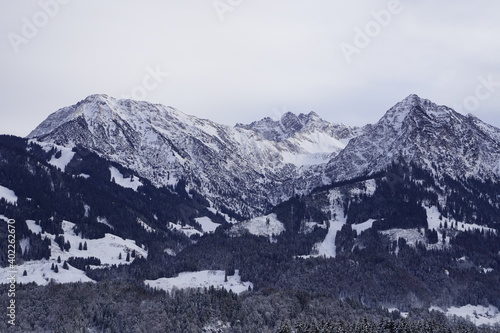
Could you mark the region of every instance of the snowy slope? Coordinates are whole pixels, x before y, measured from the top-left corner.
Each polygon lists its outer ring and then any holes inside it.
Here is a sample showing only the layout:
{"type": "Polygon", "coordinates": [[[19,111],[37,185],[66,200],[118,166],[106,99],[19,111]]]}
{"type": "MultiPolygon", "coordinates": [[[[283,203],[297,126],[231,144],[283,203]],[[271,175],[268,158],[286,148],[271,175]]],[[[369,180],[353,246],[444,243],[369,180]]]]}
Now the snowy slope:
{"type": "Polygon", "coordinates": [[[446,314],[449,316],[458,316],[473,322],[475,325],[480,326],[482,325],[493,326],[496,324],[500,324],[500,313],[499,309],[494,306],[490,305],[487,307],[479,305],[475,306],[470,304],[465,306],[459,307],[451,307],[446,310],[444,310],[441,308],[433,306],[428,310],[433,310],[441,312],[446,314]]]}
{"type": "MultiPolygon", "coordinates": [[[[69,270],[63,269],[63,263],[71,257],[82,258],[96,257],[100,259],[102,266],[130,264],[134,259],[132,256],[127,262],[127,253],[136,252],[136,257],[147,257],[147,251],[137,246],[133,240],[123,239],[117,236],[110,234],[105,234],[105,238],[95,239],[84,239],[74,233],[73,229],[76,224],[64,220],[62,226],[64,239],[69,242],[71,246],[69,250],[62,250],[55,241],[55,235],[43,233],[41,237],[51,239],[51,257],[47,260],[28,261],[17,266],[17,282],[24,283],[34,282],[39,285],[45,285],[52,281],[60,283],[80,282],[93,282],[83,271],[68,265],[69,270]],[[83,244],[87,242],[87,250],[79,250],[79,243],[83,244]],[[52,265],[58,265],[59,272],[55,272],[51,269],[52,265]],[[23,275],[26,270],[27,276],[23,275]],[[60,257],[60,263],[57,261],[60,257]]],[[[34,233],[40,234],[42,232],[41,227],[31,220],[27,220],[26,223],[29,229],[34,233]]],[[[0,268],[0,276],[2,283],[7,283],[6,277],[10,275],[9,268],[0,268]]],[[[23,242],[21,239],[20,244],[23,253],[29,246],[29,242],[23,242]]]]}
{"type": "Polygon", "coordinates": [[[2,198],[6,200],[6,202],[12,204],[16,204],[18,199],[18,198],[14,192],[8,188],[0,185],[0,199],[2,198]]]}

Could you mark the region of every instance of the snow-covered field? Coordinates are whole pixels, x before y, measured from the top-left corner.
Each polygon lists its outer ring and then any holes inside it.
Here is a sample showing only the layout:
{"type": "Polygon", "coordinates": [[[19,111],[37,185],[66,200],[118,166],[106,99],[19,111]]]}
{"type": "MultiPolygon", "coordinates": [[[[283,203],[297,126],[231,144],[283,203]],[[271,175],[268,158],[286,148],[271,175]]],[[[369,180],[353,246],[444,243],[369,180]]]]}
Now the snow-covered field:
{"type": "MultiPolygon", "coordinates": [[[[17,266],[17,283],[22,283],[24,284],[33,282],[39,285],[46,285],[51,281],[59,283],[86,282],[93,282],[84,272],[69,265],[68,266],[68,270],[62,268],[62,263],[58,265],[58,271],[57,273],[51,269],[52,264],[55,264],[56,261],[52,260],[42,260],[40,261],[29,261],[17,266]],[[23,276],[24,271],[26,271],[27,275],[23,276]]],[[[7,278],[12,274],[8,268],[0,268],[0,284],[6,283],[8,282],[7,278]]]]}
{"type": "Polygon", "coordinates": [[[491,305],[487,307],[478,305],[479,306],[474,306],[470,304],[462,307],[449,307],[446,311],[441,308],[433,306],[428,310],[433,310],[445,313],[449,316],[453,316],[453,315],[464,318],[472,322],[477,326],[486,325],[493,326],[491,325],[500,324],[500,313],[499,309],[491,305]]]}
{"type": "Polygon", "coordinates": [[[200,224],[201,227],[204,233],[212,233],[221,225],[216,223],[215,223],[208,217],[198,217],[200,218],[195,218],[195,221],[200,224]]]}
{"type": "MultiPolygon", "coordinates": [[[[147,257],[147,251],[136,245],[134,240],[123,239],[115,235],[107,233],[104,238],[96,239],[83,239],[74,233],[73,228],[75,224],[67,221],[63,221],[62,226],[64,232],[63,234],[65,242],[69,242],[71,246],[69,250],[61,250],[59,246],[55,241],[55,235],[46,233],[42,233],[42,238],[47,238],[51,240],[51,255],[48,260],[28,261],[17,266],[17,282],[24,283],[34,282],[40,285],[48,284],[52,280],[59,283],[79,282],[77,281],[87,282],[92,280],[86,276],[85,272],[68,265],[68,270],[62,268],[64,261],[71,257],[78,257],[82,258],[95,257],[100,259],[102,266],[130,264],[135,258],[130,257],[129,261],[126,260],[127,254],[135,251],[137,257],[147,257]],[[53,264],[58,266],[59,273],[51,270],[53,264]],[[87,243],[87,250],[83,250],[83,244],[87,243]],[[82,250],[78,250],[80,242],[82,245],[82,250]],[[25,270],[27,275],[23,276],[25,270]],[[60,263],[57,262],[60,257],[60,263]]],[[[41,227],[31,220],[27,220],[26,223],[29,229],[34,233],[40,234],[42,231],[41,227]]],[[[0,284],[7,283],[6,278],[11,275],[8,268],[0,268],[0,284]]],[[[24,239],[19,241],[23,252],[29,250],[29,239],[24,239]]]]}
{"type": "Polygon", "coordinates": [[[249,287],[253,289],[253,284],[250,282],[242,282],[238,270],[235,270],[235,274],[232,276],[227,276],[227,282],[225,282],[225,271],[204,270],[206,271],[188,272],[180,273],[177,277],[169,278],[162,278],[155,280],[145,280],[144,283],[152,288],[164,290],[169,292],[174,289],[197,288],[201,288],[213,286],[213,287],[226,289],[238,294],[248,290],[249,287]]]}

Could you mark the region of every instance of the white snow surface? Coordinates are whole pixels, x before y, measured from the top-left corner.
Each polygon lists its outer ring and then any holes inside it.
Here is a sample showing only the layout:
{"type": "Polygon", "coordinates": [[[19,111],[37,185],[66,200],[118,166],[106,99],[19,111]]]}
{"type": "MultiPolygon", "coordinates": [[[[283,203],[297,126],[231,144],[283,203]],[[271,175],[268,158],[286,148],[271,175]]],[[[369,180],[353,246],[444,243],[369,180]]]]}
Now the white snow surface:
{"type": "Polygon", "coordinates": [[[500,313],[499,309],[494,306],[490,305],[488,307],[477,305],[476,306],[468,304],[468,305],[460,307],[449,307],[446,311],[439,307],[433,306],[428,310],[433,310],[437,311],[442,312],[450,316],[454,316],[453,315],[464,318],[472,322],[477,326],[485,325],[492,326],[496,324],[500,324],[500,313]]]}
{"type": "Polygon", "coordinates": [[[484,226],[478,225],[474,223],[468,223],[460,221],[456,221],[455,219],[442,217],[441,221],[439,218],[441,214],[440,214],[436,206],[428,207],[424,205],[427,215],[429,229],[434,229],[438,230],[441,224],[443,227],[446,221],[449,229],[453,225],[457,224],[457,230],[461,231],[465,231],[469,230],[471,231],[478,230],[484,232],[493,232],[497,233],[495,229],[484,226]]]}
{"type": "Polygon", "coordinates": [[[30,231],[36,234],[40,234],[42,231],[42,229],[40,225],[37,225],[35,221],[33,220],[26,220],[26,223],[30,231]]]}
{"type": "Polygon", "coordinates": [[[276,214],[269,214],[269,215],[257,217],[252,219],[241,222],[233,226],[230,230],[230,234],[233,235],[238,236],[245,232],[258,236],[262,236],[267,237],[271,239],[275,236],[279,235],[285,231],[285,227],[283,223],[278,220],[276,214]]]}
{"type": "Polygon", "coordinates": [[[15,192],[6,187],[0,185],[0,198],[6,199],[7,203],[13,204],[16,204],[18,199],[18,198],[15,193],[15,192]]]}
{"type": "Polygon", "coordinates": [[[52,150],[56,150],[54,154],[48,162],[50,164],[56,167],[62,171],[65,171],[67,164],[71,161],[75,154],[72,150],[73,144],[66,146],[61,146],[53,143],[37,141],[38,140],[29,140],[29,143],[33,143],[39,145],[44,151],[49,152],[52,150]],[[62,155],[57,159],[55,155],[60,153],[62,155]]]}
{"type": "MultiPolygon", "coordinates": [[[[126,253],[135,250],[137,256],[147,257],[147,251],[136,245],[134,240],[125,239],[109,233],[106,233],[104,238],[96,239],[84,239],[74,233],[73,229],[75,224],[67,221],[63,221],[62,228],[63,228],[65,241],[69,241],[71,245],[70,251],[61,251],[59,246],[54,242],[52,243],[51,254],[51,259],[56,259],[59,255],[63,261],[70,257],[80,257],[84,258],[91,257],[96,257],[100,259],[103,266],[117,264],[115,265],[128,264],[132,262],[134,258],[130,258],[130,262],[126,262],[126,253]],[[82,244],[87,243],[88,250],[78,250],[78,246],[81,241],[82,244]],[[120,252],[122,255],[122,259],[119,259],[120,252]]],[[[56,237],[52,235],[43,233],[52,240],[56,237]]]]}
{"type": "Polygon", "coordinates": [[[170,292],[175,289],[198,288],[208,288],[212,286],[219,289],[226,289],[238,294],[248,290],[248,287],[253,288],[253,283],[249,282],[242,282],[238,270],[235,270],[235,275],[231,276],[227,276],[227,282],[224,282],[225,278],[225,271],[217,270],[204,270],[204,271],[180,273],[177,277],[169,278],[162,278],[155,280],[145,280],[144,283],[152,288],[164,290],[170,292]]]}
{"type": "Polygon", "coordinates": [[[137,191],[138,187],[143,185],[142,183],[137,176],[133,175],[131,179],[130,177],[125,178],[116,167],[110,167],[109,169],[111,173],[111,177],[110,180],[114,179],[115,183],[125,188],[130,188],[134,190],[135,191],[137,191]]]}
{"type": "Polygon", "coordinates": [[[69,269],[67,270],[62,268],[62,261],[59,265],[55,260],[41,260],[39,261],[28,261],[17,266],[16,273],[11,273],[9,268],[0,268],[0,284],[4,284],[8,282],[7,278],[13,274],[15,274],[17,283],[29,283],[33,282],[39,285],[46,285],[52,281],[58,283],[87,282],[95,282],[87,276],[84,272],[69,265],[69,269]],[[57,273],[51,270],[52,264],[57,264],[59,272],[57,273]],[[24,271],[26,271],[27,275],[23,276],[24,271]]]}
{"type": "MultiPolygon", "coordinates": [[[[28,261],[17,266],[17,282],[24,283],[34,282],[39,285],[46,285],[52,280],[59,283],[82,282],[91,282],[84,272],[69,265],[69,271],[62,268],[64,262],[70,257],[78,257],[82,258],[95,257],[100,259],[102,266],[129,264],[135,259],[131,257],[129,262],[126,261],[127,253],[136,250],[136,257],[147,257],[147,251],[136,245],[134,240],[123,239],[115,235],[107,233],[104,238],[98,239],[83,239],[74,233],[73,229],[76,224],[64,220],[62,224],[64,240],[70,242],[71,248],[67,251],[62,251],[57,243],[54,241],[55,235],[46,233],[42,233],[41,227],[32,220],[27,220],[26,224],[31,231],[42,235],[42,238],[47,238],[51,240],[51,255],[48,260],[28,261]],[[78,250],[79,243],[84,244],[86,241],[88,250],[78,250]],[[58,265],[59,272],[57,273],[51,270],[52,264],[58,265]],[[61,263],[56,263],[59,256],[61,259],[61,263]],[[27,276],[22,275],[26,269],[27,276]],[[118,259],[121,252],[122,259],[118,259]]],[[[8,283],[6,279],[11,273],[8,268],[0,268],[0,284],[8,283]]]]}
{"type": "Polygon", "coordinates": [[[65,171],[66,166],[67,166],[75,154],[70,148],[60,147],[61,156],[57,159],[55,155],[47,162],[50,164],[58,168],[62,171],[65,171]]]}
{"type": "Polygon", "coordinates": [[[193,227],[189,225],[182,226],[181,224],[169,222],[168,225],[169,229],[173,230],[177,230],[177,231],[182,233],[189,237],[193,236],[194,235],[203,235],[203,233],[197,230],[193,227]]]}
{"type": "Polygon", "coordinates": [[[195,221],[200,224],[201,227],[204,233],[212,233],[221,225],[217,223],[215,223],[208,217],[198,217],[200,218],[195,218],[195,221]]]}

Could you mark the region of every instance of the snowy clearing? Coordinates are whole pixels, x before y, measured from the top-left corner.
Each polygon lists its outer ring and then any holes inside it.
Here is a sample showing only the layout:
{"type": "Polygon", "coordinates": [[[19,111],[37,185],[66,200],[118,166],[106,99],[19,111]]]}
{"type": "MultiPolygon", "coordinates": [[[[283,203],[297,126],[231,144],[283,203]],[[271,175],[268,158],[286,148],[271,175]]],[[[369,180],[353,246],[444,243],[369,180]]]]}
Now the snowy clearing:
{"type": "Polygon", "coordinates": [[[16,204],[18,199],[18,198],[14,192],[8,188],[0,185],[0,198],[6,199],[7,203],[13,204],[16,204]]]}
{"type": "MultiPolygon", "coordinates": [[[[83,282],[92,282],[92,280],[86,276],[85,272],[69,265],[67,270],[62,268],[64,261],[71,257],[85,258],[92,257],[100,258],[101,266],[130,264],[134,259],[132,256],[127,262],[127,253],[135,252],[137,257],[147,257],[147,251],[136,245],[135,241],[121,238],[112,234],[107,233],[104,238],[96,239],[83,239],[74,233],[73,229],[76,224],[66,221],[62,222],[63,235],[65,242],[69,242],[71,246],[69,250],[62,250],[55,241],[55,235],[46,233],[42,233],[42,228],[32,220],[26,220],[27,227],[34,233],[41,234],[43,238],[47,238],[51,240],[51,255],[48,260],[28,261],[17,266],[17,282],[24,283],[34,282],[39,285],[46,285],[52,280],[58,283],[83,282]],[[79,243],[83,244],[87,243],[87,250],[79,250],[79,243]],[[51,269],[52,265],[58,265],[59,272],[55,272],[51,269]],[[25,270],[27,275],[23,276],[25,270]],[[57,262],[60,256],[60,263],[57,262]]],[[[8,267],[0,269],[0,284],[9,283],[6,279],[10,275],[8,267]]],[[[20,244],[24,250],[30,246],[28,239],[23,239],[20,244]]]]}
{"type": "Polygon", "coordinates": [[[71,148],[59,147],[58,145],[58,152],[52,156],[51,160],[47,162],[54,166],[64,172],[66,167],[72,159],[75,154],[75,152],[73,152],[71,148]],[[60,153],[61,154],[59,157],[55,157],[60,153]]]}
{"type": "Polygon", "coordinates": [[[204,233],[212,233],[221,225],[217,223],[215,223],[208,217],[198,217],[200,218],[195,218],[195,221],[200,224],[201,227],[204,233]]]}
{"type": "MultiPolygon", "coordinates": [[[[53,260],[43,260],[39,261],[30,261],[17,265],[17,275],[16,279],[17,283],[29,283],[33,282],[39,285],[46,285],[51,281],[58,283],[87,282],[95,282],[87,276],[84,272],[69,265],[68,266],[68,270],[62,268],[62,263],[58,264],[58,271],[57,273],[51,269],[52,264],[57,264],[57,262],[53,260]],[[26,271],[27,276],[23,276],[24,271],[26,271]]],[[[12,276],[8,268],[0,268],[0,283],[8,283],[7,277],[12,276]]]]}
{"type": "Polygon", "coordinates": [[[443,226],[445,222],[451,229],[453,224],[457,226],[456,230],[461,231],[465,231],[469,230],[471,231],[475,230],[496,232],[496,230],[485,226],[481,226],[476,224],[457,221],[455,219],[442,217],[438,210],[436,206],[429,207],[423,206],[426,211],[429,229],[436,229],[436,230],[440,229],[440,225],[443,226]],[[441,219],[438,218],[441,216],[441,219]]]}
{"type": "Polygon", "coordinates": [[[225,271],[217,270],[218,271],[210,270],[204,270],[206,271],[180,273],[177,277],[169,278],[162,278],[155,280],[145,280],[144,283],[152,288],[164,290],[170,292],[174,289],[197,288],[208,288],[212,286],[219,289],[223,288],[238,294],[248,290],[249,287],[253,288],[253,283],[249,282],[241,282],[241,278],[238,270],[235,270],[235,274],[232,276],[227,276],[227,282],[224,282],[225,278],[225,271]]]}
{"type": "Polygon", "coordinates": [[[137,191],[138,187],[144,185],[140,182],[139,178],[134,175],[130,177],[125,178],[116,167],[110,167],[109,169],[111,173],[111,176],[110,181],[114,181],[116,184],[121,186],[125,188],[130,188],[134,190],[135,191],[137,191]]]}
{"type": "Polygon", "coordinates": [[[230,230],[230,234],[236,236],[240,236],[242,233],[247,232],[254,235],[267,237],[271,239],[275,236],[279,235],[285,231],[283,223],[278,220],[276,214],[269,214],[271,215],[262,216],[258,217],[248,220],[242,222],[234,226],[230,230]]]}
{"type": "Polygon", "coordinates": [[[62,226],[64,233],[63,234],[65,241],[69,241],[71,245],[70,251],[62,251],[58,245],[54,241],[54,236],[50,234],[43,234],[52,240],[51,251],[51,259],[56,260],[60,256],[63,261],[71,257],[82,257],[80,258],[96,257],[101,260],[102,265],[114,265],[128,264],[134,260],[131,257],[129,262],[126,261],[126,254],[131,251],[135,250],[137,256],[147,257],[147,252],[135,244],[135,241],[119,237],[112,234],[106,233],[104,238],[96,239],[84,239],[74,233],[73,229],[75,224],[64,220],[62,226]],[[78,250],[79,243],[83,243],[87,242],[87,250],[78,250]],[[122,258],[120,259],[120,253],[122,258]]]}
{"type": "Polygon", "coordinates": [[[500,313],[499,309],[491,305],[487,307],[478,305],[478,306],[469,305],[464,306],[460,307],[449,307],[446,311],[439,307],[434,306],[429,309],[430,311],[435,310],[446,314],[449,316],[453,316],[453,315],[464,318],[472,322],[477,326],[485,325],[492,326],[496,324],[500,324],[500,313]]]}
{"type": "Polygon", "coordinates": [[[194,235],[203,235],[203,233],[197,230],[193,227],[189,225],[183,225],[170,222],[168,224],[169,229],[174,230],[176,230],[184,234],[188,237],[190,237],[194,235]]]}

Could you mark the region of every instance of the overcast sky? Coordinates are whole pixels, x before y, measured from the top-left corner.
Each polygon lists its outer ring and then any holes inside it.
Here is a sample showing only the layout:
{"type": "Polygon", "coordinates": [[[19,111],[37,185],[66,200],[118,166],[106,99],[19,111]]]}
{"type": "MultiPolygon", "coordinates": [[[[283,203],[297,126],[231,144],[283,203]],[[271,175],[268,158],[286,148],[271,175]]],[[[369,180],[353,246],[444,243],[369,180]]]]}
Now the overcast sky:
{"type": "Polygon", "coordinates": [[[50,0],[32,1],[3,1],[0,16],[0,92],[0,133],[25,136],[51,113],[62,107],[74,104],[91,94],[102,93],[119,98],[128,96],[175,107],[185,113],[227,124],[246,123],[268,116],[275,118],[287,111],[303,114],[313,110],[328,121],[356,125],[376,122],[391,106],[412,93],[459,110],[463,114],[471,113],[500,128],[500,2],[495,0],[456,1],[364,0],[349,1],[319,0],[84,0],[50,0]]]}

